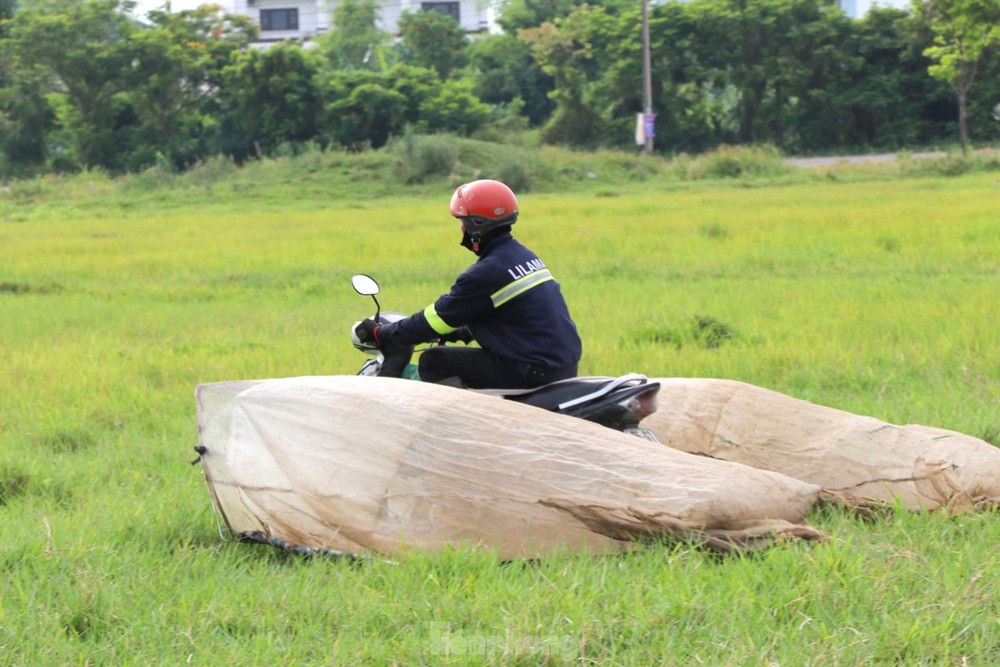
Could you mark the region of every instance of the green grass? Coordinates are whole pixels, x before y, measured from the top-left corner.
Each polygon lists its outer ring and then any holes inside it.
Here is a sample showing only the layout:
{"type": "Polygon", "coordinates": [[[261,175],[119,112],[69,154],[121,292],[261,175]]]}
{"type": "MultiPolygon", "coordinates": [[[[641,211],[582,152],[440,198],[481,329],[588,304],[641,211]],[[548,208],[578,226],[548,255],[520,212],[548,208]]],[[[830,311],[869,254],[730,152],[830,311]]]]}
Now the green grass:
{"type": "MultiPolygon", "coordinates": [[[[468,547],[388,563],[303,557],[221,539],[199,467],[189,465],[197,439],[193,395],[196,384],[223,380],[355,372],[363,357],[348,345],[348,327],[372,306],[350,288],[349,275],[363,270],[381,280],[383,308],[411,312],[433,300],[471,260],[446,212],[450,177],[405,187],[384,176],[393,164],[372,166],[376,180],[361,178],[372,156],[315,155],[240,169],[218,164],[199,175],[146,174],[116,182],[96,175],[13,184],[0,207],[0,664],[589,664],[988,665],[1000,662],[999,519],[995,512],[948,516],[894,511],[867,521],[835,508],[816,508],[809,520],[832,538],[826,543],[788,543],[754,556],[719,557],[687,544],[653,544],[627,556],[504,563],[468,547]]],[[[707,181],[680,179],[668,163],[642,166],[625,156],[548,155],[533,190],[522,196],[518,236],[541,253],[563,286],[586,344],[581,373],[732,378],[890,422],[934,425],[996,440],[1000,429],[1000,231],[996,172],[973,170],[958,177],[858,170],[707,181]]]]}

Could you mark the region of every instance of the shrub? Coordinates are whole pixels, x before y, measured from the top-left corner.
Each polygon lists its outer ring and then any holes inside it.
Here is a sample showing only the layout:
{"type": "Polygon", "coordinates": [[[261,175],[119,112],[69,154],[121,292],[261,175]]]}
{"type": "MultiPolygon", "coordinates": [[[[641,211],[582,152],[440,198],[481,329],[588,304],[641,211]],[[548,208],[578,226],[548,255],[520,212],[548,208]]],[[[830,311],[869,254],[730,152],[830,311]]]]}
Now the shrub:
{"type": "Polygon", "coordinates": [[[744,147],[723,146],[688,162],[686,158],[681,164],[684,171],[684,177],[697,180],[719,178],[765,177],[786,174],[790,170],[785,164],[779,151],[772,146],[758,146],[744,147]]]}
{"type": "Polygon", "coordinates": [[[659,344],[664,344],[680,349],[687,345],[691,345],[707,349],[714,349],[720,347],[723,343],[737,338],[738,334],[736,328],[712,316],[695,314],[683,324],[666,326],[658,325],[649,326],[638,334],[637,339],[659,344]]]}
{"type": "Polygon", "coordinates": [[[17,469],[5,465],[0,471],[0,506],[6,505],[16,497],[26,492],[30,480],[28,475],[17,469]]]}
{"type": "Polygon", "coordinates": [[[1000,156],[994,151],[984,151],[964,155],[958,152],[954,152],[938,157],[928,157],[917,159],[901,159],[900,164],[900,170],[904,175],[956,177],[968,173],[981,171],[986,172],[1000,170],[1000,156]]]}
{"type": "Polygon", "coordinates": [[[421,183],[432,177],[447,176],[454,170],[459,154],[458,140],[450,135],[417,135],[408,128],[401,138],[392,142],[389,147],[397,157],[397,172],[403,181],[409,183],[421,183]]]}
{"type": "Polygon", "coordinates": [[[508,159],[498,166],[498,170],[497,179],[503,182],[516,192],[525,192],[532,189],[532,178],[530,174],[529,168],[522,160],[514,159],[508,159]]]}

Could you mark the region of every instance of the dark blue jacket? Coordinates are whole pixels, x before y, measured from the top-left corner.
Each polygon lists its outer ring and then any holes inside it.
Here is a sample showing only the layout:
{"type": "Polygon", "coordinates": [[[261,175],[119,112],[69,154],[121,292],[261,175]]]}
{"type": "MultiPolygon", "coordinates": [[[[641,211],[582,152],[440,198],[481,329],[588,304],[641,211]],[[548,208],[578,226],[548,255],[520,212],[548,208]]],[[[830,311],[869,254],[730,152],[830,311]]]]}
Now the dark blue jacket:
{"type": "Polygon", "coordinates": [[[581,341],[559,286],[538,256],[505,232],[491,239],[481,248],[478,261],[457,278],[449,293],[441,296],[431,305],[407,318],[381,327],[378,337],[384,342],[411,344],[429,342],[466,326],[480,347],[498,356],[525,365],[549,369],[562,369],[577,363],[582,355],[581,341]]]}

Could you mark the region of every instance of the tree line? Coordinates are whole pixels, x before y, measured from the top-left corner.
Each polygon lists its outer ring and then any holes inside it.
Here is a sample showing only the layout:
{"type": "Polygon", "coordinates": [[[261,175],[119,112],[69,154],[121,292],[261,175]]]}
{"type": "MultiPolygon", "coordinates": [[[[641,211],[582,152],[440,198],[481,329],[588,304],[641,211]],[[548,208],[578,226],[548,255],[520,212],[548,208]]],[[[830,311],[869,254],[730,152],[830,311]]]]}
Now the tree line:
{"type": "MultiPolygon", "coordinates": [[[[333,10],[331,31],[307,43],[288,41],[263,49],[251,46],[259,34],[254,22],[211,5],[174,13],[162,8],[137,21],[132,0],[0,0],[0,177],[100,168],[115,173],[138,171],[157,163],[178,170],[220,153],[240,161],[308,145],[356,150],[376,149],[405,131],[499,138],[534,128],[545,142],[581,148],[634,147],[635,114],[642,110],[641,9],[635,1],[507,0],[498,20],[502,33],[468,37],[452,17],[433,11],[403,14],[396,39],[379,29],[376,0],[344,0],[333,10]]],[[[656,115],[656,150],[664,154],[705,151],[725,144],[771,144],[788,153],[899,149],[945,142],[995,141],[1000,135],[1000,0],[915,0],[910,11],[876,7],[862,19],[850,19],[830,0],[693,0],[652,5],[649,16],[653,108],[656,115]]]]}

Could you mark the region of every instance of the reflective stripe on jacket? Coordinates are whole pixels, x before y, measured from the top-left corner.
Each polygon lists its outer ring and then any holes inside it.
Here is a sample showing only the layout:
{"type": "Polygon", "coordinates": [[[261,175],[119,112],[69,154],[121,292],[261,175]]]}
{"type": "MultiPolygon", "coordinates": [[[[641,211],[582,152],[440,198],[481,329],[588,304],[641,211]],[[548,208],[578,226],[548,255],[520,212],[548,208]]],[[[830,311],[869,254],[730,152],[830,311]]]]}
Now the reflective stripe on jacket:
{"type": "Polygon", "coordinates": [[[541,259],[507,233],[490,240],[482,249],[478,261],[459,276],[449,292],[421,311],[396,323],[384,325],[380,331],[381,340],[408,344],[427,342],[467,325],[480,346],[501,357],[529,366],[558,369],[577,363],[581,357],[582,345],[559,285],[541,259]]]}

